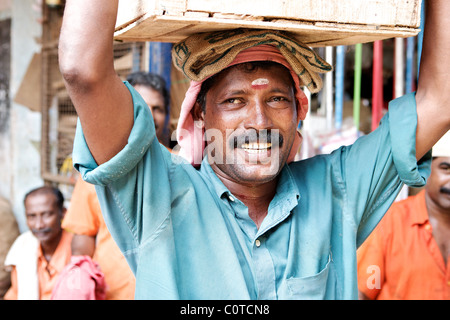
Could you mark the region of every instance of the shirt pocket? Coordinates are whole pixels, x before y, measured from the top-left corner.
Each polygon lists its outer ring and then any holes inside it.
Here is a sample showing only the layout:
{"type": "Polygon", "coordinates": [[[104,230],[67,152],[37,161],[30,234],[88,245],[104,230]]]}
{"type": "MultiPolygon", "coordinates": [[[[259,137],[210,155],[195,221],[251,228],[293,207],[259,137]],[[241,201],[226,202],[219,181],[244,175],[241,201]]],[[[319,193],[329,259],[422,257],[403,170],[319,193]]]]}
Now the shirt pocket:
{"type": "Polygon", "coordinates": [[[298,278],[293,277],[285,279],[285,287],[282,291],[283,299],[293,299],[316,300],[320,300],[325,299],[330,295],[326,293],[330,290],[333,291],[332,284],[336,281],[330,278],[335,278],[332,276],[330,277],[330,269],[332,269],[332,260],[330,255],[328,261],[325,267],[318,273],[311,276],[298,278]]]}

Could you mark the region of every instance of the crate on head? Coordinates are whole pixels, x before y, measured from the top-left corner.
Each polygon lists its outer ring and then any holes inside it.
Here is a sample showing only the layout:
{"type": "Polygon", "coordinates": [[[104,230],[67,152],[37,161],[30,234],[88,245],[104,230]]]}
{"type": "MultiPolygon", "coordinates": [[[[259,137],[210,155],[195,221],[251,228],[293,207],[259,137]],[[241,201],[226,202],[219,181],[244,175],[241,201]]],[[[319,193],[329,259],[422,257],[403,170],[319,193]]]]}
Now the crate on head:
{"type": "Polygon", "coordinates": [[[419,32],[421,0],[265,0],[226,0],[222,1],[216,0],[120,0],[115,38],[124,41],[145,41],[178,42],[195,33],[225,30],[237,28],[251,28],[289,31],[297,36],[299,40],[312,47],[348,45],[396,37],[407,37],[414,36],[419,32]]]}

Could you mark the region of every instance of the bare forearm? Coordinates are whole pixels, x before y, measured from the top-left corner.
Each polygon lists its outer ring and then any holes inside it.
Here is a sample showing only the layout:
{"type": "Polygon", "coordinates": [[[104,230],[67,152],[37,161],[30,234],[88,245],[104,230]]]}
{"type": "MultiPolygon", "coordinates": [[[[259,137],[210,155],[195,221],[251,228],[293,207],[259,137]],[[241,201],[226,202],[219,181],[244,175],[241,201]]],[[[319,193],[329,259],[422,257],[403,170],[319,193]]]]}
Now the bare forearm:
{"type": "Polygon", "coordinates": [[[447,58],[450,54],[450,34],[448,28],[450,24],[450,1],[446,0],[427,0],[426,15],[426,27],[424,31],[424,43],[421,63],[419,85],[418,92],[427,94],[430,90],[431,94],[440,93],[442,89],[450,87],[450,65],[447,58]]]}
{"type": "Polygon", "coordinates": [[[67,0],[66,7],[61,32],[59,47],[60,66],[64,75],[70,75],[71,73],[82,76],[87,80],[93,78],[100,77],[105,73],[111,72],[111,66],[113,66],[113,35],[115,22],[117,14],[118,0],[67,0]]]}
{"type": "Polygon", "coordinates": [[[72,239],[71,247],[72,253],[72,255],[87,255],[91,257],[92,258],[94,254],[96,245],[95,244],[95,237],[84,235],[75,234],[72,239]]]}
{"type": "Polygon", "coordinates": [[[68,93],[74,105],[81,122],[85,138],[91,152],[98,165],[106,162],[119,152],[126,145],[133,123],[133,113],[131,95],[114,70],[113,51],[113,36],[118,7],[118,0],[67,0],[66,5],[60,39],[59,50],[60,67],[68,93]]]}
{"type": "Polygon", "coordinates": [[[416,96],[418,117],[416,155],[418,159],[425,154],[434,144],[450,127],[450,64],[448,63],[450,56],[450,34],[447,29],[450,24],[450,1],[446,0],[428,0],[426,10],[426,24],[424,34],[424,44],[422,54],[419,83],[416,96]]]}

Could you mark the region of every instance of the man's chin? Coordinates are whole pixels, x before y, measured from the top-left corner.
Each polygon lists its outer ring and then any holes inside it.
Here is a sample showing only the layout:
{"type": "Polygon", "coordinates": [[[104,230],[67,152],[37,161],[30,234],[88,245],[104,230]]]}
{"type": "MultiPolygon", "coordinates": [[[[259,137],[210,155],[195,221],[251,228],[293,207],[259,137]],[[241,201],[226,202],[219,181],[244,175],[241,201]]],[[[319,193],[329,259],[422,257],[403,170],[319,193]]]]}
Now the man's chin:
{"type": "Polygon", "coordinates": [[[219,166],[223,168],[220,170],[237,182],[245,184],[259,184],[269,182],[276,178],[280,170],[279,166],[273,166],[266,164],[252,164],[247,163],[245,164],[239,164],[219,166]]]}
{"type": "Polygon", "coordinates": [[[211,165],[217,167],[221,171],[234,180],[250,183],[252,182],[257,183],[263,183],[273,180],[279,173],[282,167],[279,155],[280,154],[278,149],[272,150],[270,152],[250,153],[238,148],[236,148],[233,153],[227,155],[227,158],[225,159],[208,154],[208,160],[211,165]]]}
{"type": "Polygon", "coordinates": [[[263,177],[268,178],[275,176],[279,173],[280,169],[279,149],[271,150],[266,151],[268,152],[259,152],[251,153],[244,151],[238,149],[236,156],[237,165],[241,165],[243,171],[246,171],[250,173],[259,177],[263,177]]]}
{"type": "Polygon", "coordinates": [[[41,242],[43,242],[47,241],[50,237],[50,233],[38,232],[34,232],[36,233],[33,233],[36,238],[41,242]]]}

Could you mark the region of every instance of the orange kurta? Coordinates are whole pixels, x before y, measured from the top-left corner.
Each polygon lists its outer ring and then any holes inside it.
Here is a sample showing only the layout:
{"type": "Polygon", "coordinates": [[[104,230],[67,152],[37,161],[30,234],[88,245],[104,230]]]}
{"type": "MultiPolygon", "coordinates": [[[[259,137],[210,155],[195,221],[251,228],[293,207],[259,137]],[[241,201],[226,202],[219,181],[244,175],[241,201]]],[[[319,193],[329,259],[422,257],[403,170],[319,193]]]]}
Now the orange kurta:
{"type": "Polygon", "coordinates": [[[383,300],[402,299],[406,300],[413,299],[425,299],[446,300],[450,299],[450,262],[446,265],[438,246],[432,235],[432,227],[429,220],[425,202],[425,191],[421,191],[419,194],[393,204],[387,214],[369,237],[358,250],[358,289],[369,298],[383,300]]]}
{"type": "MultiPolygon", "coordinates": [[[[71,255],[71,244],[72,236],[70,233],[63,231],[61,239],[50,261],[47,261],[40,246],[38,247],[37,260],[37,268],[39,287],[39,300],[50,300],[53,288],[55,286],[58,276],[62,271],[67,263],[70,261],[71,255]]],[[[17,300],[18,296],[17,274],[14,266],[12,266],[11,275],[11,286],[5,295],[4,300],[17,300]]]]}
{"type": "Polygon", "coordinates": [[[106,299],[113,300],[126,300],[134,299],[135,278],[124,257],[108,230],[104,221],[94,186],[79,178],[73,192],[70,206],[62,224],[64,229],[75,234],[94,236],[96,237],[96,247],[94,255],[92,259],[98,263],[101,270],[104,274],[107,286],[106,299]]]}

